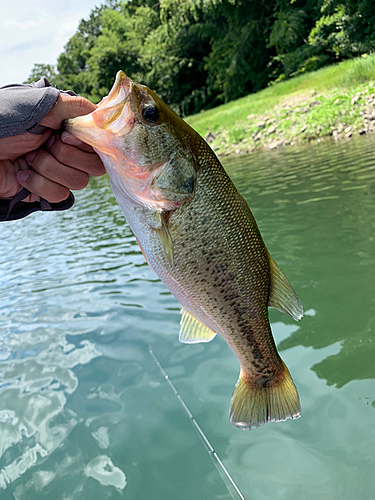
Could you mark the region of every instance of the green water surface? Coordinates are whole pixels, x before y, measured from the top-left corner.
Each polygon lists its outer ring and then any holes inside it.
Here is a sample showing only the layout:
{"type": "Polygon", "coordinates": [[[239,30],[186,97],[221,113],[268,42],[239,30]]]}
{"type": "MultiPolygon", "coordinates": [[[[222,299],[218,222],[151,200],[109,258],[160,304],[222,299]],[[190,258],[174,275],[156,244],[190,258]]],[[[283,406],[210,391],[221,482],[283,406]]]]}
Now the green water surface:
{"type": "Polygon", "coordinates": [[[300,420],[269,424],[247,433],[232,426],[228,419],[228,407],[239,369],[236,358],[220,337],[208,344],[183,345],[178,342],[179,305],[148,267],[112,195],[107,178],[93,179],[85,191],[78,193],[75,208],[63,213],[36,213],[21,221],[0,223],[0,500],[225,500],[239,497],[228,489],[188,417],[148,351],[152,349],[246,500],[354,500],[375,500],[375,152],[375,137],[360,137],[349,142],[279,150],[225,160],[224,165],[253,212],[268,248],[304,303],[305,317],[298,323],[275,310],[270,310],[273,334],[299,390],[303,414],[300,420]]]}

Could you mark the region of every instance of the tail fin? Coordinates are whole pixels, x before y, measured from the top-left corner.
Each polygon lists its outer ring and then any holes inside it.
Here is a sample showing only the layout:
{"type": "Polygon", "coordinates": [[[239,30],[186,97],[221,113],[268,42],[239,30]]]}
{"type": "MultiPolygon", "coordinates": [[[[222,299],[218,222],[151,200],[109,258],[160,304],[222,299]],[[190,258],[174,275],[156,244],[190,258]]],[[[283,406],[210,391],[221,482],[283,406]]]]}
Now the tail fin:
{"type": "Polygon", "coordinates": [[[283,362],[284,369],[284,373],[278,382],[271,386],[258,387],[244,376],[242,370],[239,379],[233,393],[230,408],[230,420],[233,425],[243,430],[248,430],[259,427],[270,421],[284,421],[288,419],[298,419],[301,415],[301,411],[298,393],[288,369],[283,362]]]}

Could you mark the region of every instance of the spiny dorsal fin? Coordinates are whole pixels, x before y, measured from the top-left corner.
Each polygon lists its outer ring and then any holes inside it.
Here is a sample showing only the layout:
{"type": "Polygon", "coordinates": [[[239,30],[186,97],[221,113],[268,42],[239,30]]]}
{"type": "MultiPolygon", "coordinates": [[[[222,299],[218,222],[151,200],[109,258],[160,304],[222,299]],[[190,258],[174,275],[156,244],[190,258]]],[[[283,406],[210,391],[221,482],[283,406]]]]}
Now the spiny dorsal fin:
{"type": "Polygon", "coordinates": [[[180,323],[181,327],[180,326],[179,338],[180,342],[185,343],[193,343],[208,342],[212,340],[217,334],[204,325],[182,307],[181,312],[182,315],[180,323]]]}
{"type": "Polygon", "coordinates": [[[273,259],[269,255],[271,281],[270,286],[270,292],[268,306],[273,307],[284,313],[290,315],[293,319],[298,320],[302,318],[303,314],[303,307],[299,299],[291,285],[279,268],[273,259]]]}

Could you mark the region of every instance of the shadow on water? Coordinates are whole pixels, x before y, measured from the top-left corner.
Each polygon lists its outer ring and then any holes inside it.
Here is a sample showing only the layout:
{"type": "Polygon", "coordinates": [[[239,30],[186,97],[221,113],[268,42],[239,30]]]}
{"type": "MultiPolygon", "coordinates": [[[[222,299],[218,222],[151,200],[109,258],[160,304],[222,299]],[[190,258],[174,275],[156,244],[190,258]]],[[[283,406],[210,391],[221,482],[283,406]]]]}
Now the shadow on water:
{"type": "Polygon", "coordinates": [[[244,195],[253,211],[269,250],[294,286],[308,312],[297,330],[279,344],[280,351],[300,345],[320,349],[336,343],[340,344],[339,352],[329,356],[311,367],[319,377],[327,380],[329,385],[343,386],[352,380],[375,378],[375,338],[374,334],[375,316],[374,270],[375,264],[375,144],[373,136],[335,145],[327,144],[312,148],[288,149],[271,153],[261,153],[227,163],[227,167],[237,185],[244,195]]]}

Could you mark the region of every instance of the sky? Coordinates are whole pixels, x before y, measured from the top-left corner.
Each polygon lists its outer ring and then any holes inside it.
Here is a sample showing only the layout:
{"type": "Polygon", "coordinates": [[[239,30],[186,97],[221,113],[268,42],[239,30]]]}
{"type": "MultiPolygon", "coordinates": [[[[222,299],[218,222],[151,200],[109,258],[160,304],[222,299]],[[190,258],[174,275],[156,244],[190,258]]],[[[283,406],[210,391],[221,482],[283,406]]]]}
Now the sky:
{"type": "Polygon", "coordinates": [[[10,83],[21,83],[27,79],[35,63],[56,64],[57,58],[70,38],[75,32],[81,19],[88,17],[92,9],[105,1],[98,0],[64,0],[60,2],[52,0],[0,0],[0,86],[10,83]]]}

